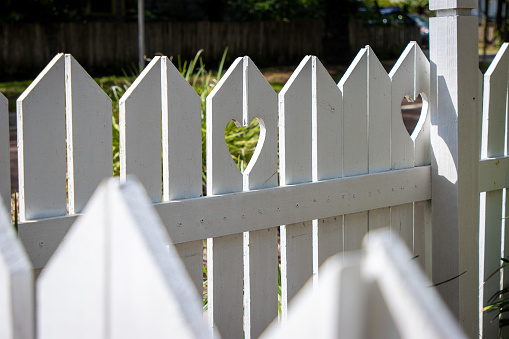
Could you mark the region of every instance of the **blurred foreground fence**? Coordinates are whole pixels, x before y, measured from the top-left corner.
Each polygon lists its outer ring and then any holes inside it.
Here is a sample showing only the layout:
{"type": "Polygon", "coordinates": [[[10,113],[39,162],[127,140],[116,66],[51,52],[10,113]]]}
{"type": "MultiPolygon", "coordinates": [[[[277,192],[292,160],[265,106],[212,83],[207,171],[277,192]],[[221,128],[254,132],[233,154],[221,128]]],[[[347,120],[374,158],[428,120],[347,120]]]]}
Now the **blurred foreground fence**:
{"type": "MultiPolygon", "coordinates": [[[[324,23],[320,21],[286,23],[276,22],[199,22],[146,23],[146,56],[151,57],[158,53],[175,57],[180,54],[184,60],[192,59],[198,50],[204,49],[207,64],[216,65],[227,46],[232,58],[248,55],[260,66],[267,66],[298,63],[304,55],[310,54],[320,56],[322,52],[322,38],[324,34],[324,23]]],[[[8,66],[0,68],[0,76],[19,74],[36,74],[57,53],[62,52],[69,53],[76,57],[88,71],[117,71],[137,65],[137,23],[91,22],[87,23],[32,24],[0,24],[0,64],[8,66]]],[[[419,41],[418,27],[393,27],[367,26],[359,22],[351,22],[350,37],[353,54],[369,43],[380,57],[389,53],[396,58],[403,50],[409,41],[419,41]]]]}

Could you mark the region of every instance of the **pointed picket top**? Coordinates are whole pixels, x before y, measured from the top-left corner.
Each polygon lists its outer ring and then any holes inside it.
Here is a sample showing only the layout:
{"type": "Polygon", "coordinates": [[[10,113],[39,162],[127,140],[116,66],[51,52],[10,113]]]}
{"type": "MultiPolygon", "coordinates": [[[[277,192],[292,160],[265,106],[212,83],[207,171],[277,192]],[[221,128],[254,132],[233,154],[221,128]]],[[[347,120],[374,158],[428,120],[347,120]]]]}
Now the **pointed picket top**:
{"type": "Polygon", "coordinates": [[[10,179],[10,164],[9,133],[9,123],[8,100],[4,95],[0,93],[0,197],[5,201],[10,201],[10,190],[11,186],[10,179]]]}
{"type": "Polygon", "coordinates": [[[306,56],[293,73],[279,94],[279,104],[280,170],[281,185],[295,184],[304,182],[308,182],[312,180],[312,163],[311,159],[312,153],[312,117],[309,113],[313,110],[310,96],[311,92],[312,76],[312,56],[306,56]]]}
{"type": "Polygon", "coordinates": [[[6,211],[1,196],[0,198],[0,325],[0,338],[13,339],[29,339],[34,338],[34,315],[32,266],[23,246],[18,239],[10,221],[10,216],[6,211]]]}
{"type": "Polygon", "coordinates": [[[257,118],[260,126],[260,131],[259,140],[251,159],[247,167],[244,172],[243,181],[244,190],[265,188],[277,186],[278,179],[277,168],[277,137],[278,129],[277,125],[278,109],[277,94],[273,89],[260,71],[249,57],[243,57],[244,79],[244,95],[243,126],[248,126],[253,119],[257,118]]]}
{"type": "Polygon", "coordinates": [[[413,167],[415,163],[420,164],[426,164],[429,160],[429,141],[425,139],[429,134],[429,119],[427,99],[429,98],[429,63],[419,46],[414,42],[410,42],[391,71],[389,75],[392,81],[392,139],[391,144],[393,145],[391,162],[394,169],[413,167]],[[410,96],[415,100],[419,94],[422,94],[423,106],[419,120],[411,136],[409,136],[402,119],[401,110],[401,102],[404,96],[410,96]],[[415,152],[414,149],[414,140],[415,142],[415,152]]]}
{"type": "Polygon", "coordinates": [[[66,161],[65,124],[65,87],[64,82],[65,72],[64,55],[60,53],[56,55],[17,100],[17,130],[18,152],[19,204],[19,217],[21,221],[32,219],[63,215],[67,213],[66,190],[66,161]]]}
{"type": "Polygon", "coordinates": [[[243,58],[239,57],[233,63],[206,99],[206,134],[207,150],[206,154],[207,160],[206,164],[207,168],[207,194],[210,195],[242,191],[243,183],[242,175],[235,164],[229,152],[225,139],[224,133],[227,123],[233,119],[238,127],[243,121],[243,58]]]}
{"type": "Polygon", "coordinates": [[[277,95],[249,57],[241,57],[236,59],[207,98],[207,184],[208,194],[219,194],[256,188],[273,187],[277,180],[277,95]],[[224,131],[228,122],[232,119],[237,126],[248,126],[254,118],[259,118],[260,130],[259,140],[251,160],[243,175],[240,172],[232,159],[225,141],[224,131]]]}
{"type": "Polygon", "coordinates": [[[286,322],[278,323],[277,319],[270,325],[260,338],[266,339],[287,338],[363,338],[363,329],[370,323],[366,321],[364,305],[365,290],[361,280],[360,269],[360,254],[355,252],[349,252],[342,256],[338,255],[330,258],[320,268],[320,277],[317,288],[313,289],[311,280],[302,288],[289,305],[289,315],[286,322]]]}
{"type": "Polygon", "coordinates": [[[390,170],[390,146],[391,114],[391,81],[385,69],[370,46],[366,46],[368,58],[368,101],[369,131],[368,135],[369,161],[369,172],[373,173],[390,170]]]}
{"type": "Polygon", "coordinates": [[[119,101],[120,171],[120,177],[122,181],[126,180],[127,175],[136,175],[145,188],[152,202],[161,202],[162,198],[161,151],[162,146],[161,139],[162,118],[161,113],[161,57],[157,56],[147,66],[132,84],[119,101]]]}
{"type": "Polygon", "coordinates": [[[376,282],[399,333],[401,338],[466,338],[465,334],[441,298],[436,289],[430,288],[431,284],[415,260],[412,260],[413,255],[405,246],[402,240],[396,235],[386,230],[381,230],[370,234],[369,242],[365,239],[363,245],[366,251],[362,269],[363,275],[367,281],[372,280],[376,282]]]}
{"type": "Polygon", "coordinates": [[[201,127],[201,99],[198,95],[168,58],[165,56],[161,58],[162,90],[162,138],[163,160],[163,201],[198,197],[202,195],[202,150],[201,127]],[[185,149],[181,145],[186,145],[185,149]]]}
{"type": "Polygon", "coordinates": [[[505,155],[505,138],[507,97],[508,89],[509,51],[509,43],[504,43],[500,48],[484,76],[484,91],[483,110],[481,158],[485,158],[505,155]]]}
{"type": "Polygon", "coordinates": [[[65,54],[65,62],[66,118],[67,140],[68,188],[69,214],[81,212],[96,188],[104,178],[111,176],[113,166],[111,152],[112,147],[111,108],[111,100],[94,80],[70,54],[65,54]],[[91,162],[95,166],[90,166],[91,162]]]}
{"type": "Polygon", "coordinates": [[[345,253],[344,258],[340,256],[333,257],[326,261],[321,269],[318,288],[313,289],[310,280],[289,306],[292,311],[286,323],[279,325],[275,320],[261,338],[317,337],[322,338],[358,338],[375,336],[382,338],[396,337],[407,338],[466,338],[461,328],[435,290],[429,287],[430,283],[397,235],[391,234],[389,230],[381,230],[371,233],[369,239],[365,238],[362,252],[345,253]]]}
{"type": "Polygon", "coordinates": [[[202,303],[174,249],[172,243],[141,185],[135,179],[128,179],[126,184],[120,186],[117,179],[111,179],[100,185],[85,209],[85,214],[74,224],[42,273],[37,284],[38,319],[37,330],[40,338],[55,338],[59,337],[88,338],[167,337],[171,336],[201,338],[211,336],[202,318],[202,303]]]}
{"type": "Polygon", "coordinates": [[[338,84],[343,96],[343,111],[344,117],[343,138],[344,142],[343,151],[343,168],[344,176],[350,176],[368,173],[368,145],[367,141],[368,125],[367,105],[368,99],[368,85],[367,81],[368,67],[368,55],[367,50],[363,47],[359,52],[341,79],[338,84]]]}
{"type": "Polygon", "coordinates": [[[342,155],[343,119],[342,94],[335,82],[318,58],[313,55],[312,60],[312,141],[312,165],[313,181],[338,178],[342,177],[342,155]]]}

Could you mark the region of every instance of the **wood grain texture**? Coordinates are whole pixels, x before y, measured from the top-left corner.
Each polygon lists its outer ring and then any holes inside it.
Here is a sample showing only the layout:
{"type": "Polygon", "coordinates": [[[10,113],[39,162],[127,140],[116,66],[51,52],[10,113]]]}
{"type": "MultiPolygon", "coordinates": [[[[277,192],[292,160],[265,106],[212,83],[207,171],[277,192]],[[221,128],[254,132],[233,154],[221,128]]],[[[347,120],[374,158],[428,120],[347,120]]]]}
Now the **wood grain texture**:
{"type": "MultiPolygon", "coordinates": [[[[341,92],[323,65],[317,57],[312,57],[312,165],[312,176],[314,181],[337,178],[342,178],[342,155],[343,127],[342,96],[341,92]]],[[[317,229],[313,233],[315,238],[313,245],[314,266],[313,271],[318,277],[318,267],[329,257],[343,250],[343,240],[342,215],[333,217],[314,221],[317,229]]]]}
{"type": "Polygon", "coordinates": [[[18,173],[19,183],[19,216],[20,220],[66,215],[67,206],[66,201],[66,154],[65,131],[65,119],[64,54],[58,54],[53,59],[17,100],[18,173]]]}
{"type": "Polygon", "coordinates": [[[120,153],[120,178],[125,181],[128,174],[135,174],[145,188],[153,202],[162,202],[161,149],[162,145],[161,138],[162,124],[161,83],[161,57],[155,57],[132,84],[119,101],[120,153]]]}
{"type": "MultiPolygon", "coordinates": [[[[277,317],[278,256],[277,227],[244,234],[244,338],[258,338],[268,325],[277,317]]],[[[243,57],[243,125],[248,126],[252,119],[257,118],[260,125],[260,133],[259,140],[251,160],[243,174],[243,191],[273,187],[277,187],[278,183],[277,169],[278,165],[277,156],[277,95],[258,69],[249,57],[243,57]]]]}
{"type": "MultiPolygon", "coordinates": [[[[311,95],[312,85],[312,57],[306,55],[279,94],[279,125],[280,179],[281,186],[312,181],[312,99],[311,95]]],[[[281,314],[283,321],[286,320],[288,303],[302,287],[313,274],[312,227],[312,221],[305,221],[297,224],[285,224],[281,229],[281,314]]],[[[297,210],[300,204],[295,204],[297,210]]]]}
{"type": "Polygon", "coordinates": [[[15,231],[10,221],[10,216],[2,204],[0,204],[0,324],[0,337],[8,339],[31,339],[35,337],[34,326],[34,312],[35,308],[34,301],[32,267],[30,260],[25,251],[21,242],[17,239],[15,231]]]}
{"type": "MultiPolygon", "coordinates": [[[[368,158],[368,92],[368,55],[366,49],[362,49],[357,55],[338,85],[342,92],[343,96],[343,165],[343,175],[346,177],[369,173],[368,158]]],[[[344,216],[344,250],[346,251],[359,249],[364,236],[368,231],[368,212],[361,212],[344,216]]]]}
{"type": "MultiPolygon", "coordinates": [[[[369,119],[368,132],[368,169],[369,173],[375,173],[390,170],[391,168],[391,106],[391,81],[387,73],[371,48],[372,47],[366,46],[368,62],[368,103],[368,115],[369,119]]],[[[382,209],[368,211],[369,224],[368,225],[369,231],[384,227],[390,227],[391,223],[391,212],[389,207],[382,209]]]]}
{"type": "MultiPolygon", "coordinates": [[[[237,58],[207,98],[206,128],[207,150],[207,195],[223,194],[234,192],[243,192],[243,177],[233,161],[226,144],[224,133],[227,123],[233,119],[239,124],[243,121],[244,87],[243,79],[244,71],[243,58],[237,58]]],[[[234,234],[207,240],[208,305],[209,311],[209,325],[217,329],[223,337],[243,337],[243,237],[241,233],[234,234]]]]}
{"type": "Polygon", "coordinates": [[[112,176],[112,169],[113,165],[111,156],[112,140],[111,100],[90,76],[70,54],[65,54],[65,63],[66,119],[67,141],[68,187],[69,214],[80,213],[98,185],[104,178],[112,176]]]}
{"type": "MultiPolygon", "coordinates": [[[[411,96],[414,100],[416,94],[415,85],[416,81],[415,64],[417,44],[409,44],[390,73],[392,83],[391,100],[392,98],[391,141],[391,167],[394,169],[409,168],[413,167],[415,162],[414,147],[414,142],[412,138],[408,133],[404,125],[401,113],[401,101],[406,96],[411,96]]],[[[402,237],[409,248],[413,249],[414,226],[413,223],[413,203],[397,206],[391,208],[391,229],[402,237]]]]}
{"type": "MultiPolygon", "coordinates": [[[[202,196],[202,156],[201,133],[201,99],[167,57],[161,57],[161,65],[162,145],[162,160],[163,200],[194,198],[202,196]]],[[[193,242],[176,245],[178,252],[181,257],[196,288],[201,294],[203,290],[203,243],[201,239],[193,242]]]]}

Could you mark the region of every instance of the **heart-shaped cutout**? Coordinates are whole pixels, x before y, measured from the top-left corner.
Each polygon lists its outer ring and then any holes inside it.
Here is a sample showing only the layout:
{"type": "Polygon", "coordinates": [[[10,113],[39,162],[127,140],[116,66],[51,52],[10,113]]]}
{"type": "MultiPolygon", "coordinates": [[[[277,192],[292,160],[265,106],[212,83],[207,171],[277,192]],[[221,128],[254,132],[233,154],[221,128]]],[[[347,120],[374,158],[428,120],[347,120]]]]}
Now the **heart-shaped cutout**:
{"type": "MultiPolygon", "coordinates": [[[[243,173],[248,166],[254,153],[260,138],[260,125],[258,119],[254,118],[248,126],[243,127],[238,121],[233,119],[226,124],[225,133],[225,140],[228,148],[233,160],[241,172],[243,173]]],[[[252,160],[256,162],[256,159],[252,160]]]]}
{"type": "Polygon", "coordinates": [[[423,105],[423,100],[420,94],[414,101],[410,95],[406,95],[408,96],[403,97],[401,104],[401,112],[404,124],[410,136],[411,136],[421,116],[422,109],[423,105]]]}

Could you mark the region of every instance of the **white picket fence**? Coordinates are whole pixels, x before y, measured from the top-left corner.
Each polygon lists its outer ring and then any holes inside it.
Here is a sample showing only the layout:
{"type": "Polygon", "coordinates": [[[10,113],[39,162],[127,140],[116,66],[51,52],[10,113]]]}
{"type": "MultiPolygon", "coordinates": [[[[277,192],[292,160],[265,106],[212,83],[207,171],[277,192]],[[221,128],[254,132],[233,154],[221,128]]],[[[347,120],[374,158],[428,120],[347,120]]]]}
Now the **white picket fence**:
{"type": "MultiPolygon", "coordinates": [[[[477,51],[470,41],[431,34],[431,65],[416,43],[410,43],[388,75],[369,46],[360,51],[338,85],[315,56],[306,56],[278,96],[248,57],[236,59],[207,99],[207,197],[201,197],[202,156],[200,99],[166,57],[155,57],[120,100],[120,179],[123,183],[133,173],[144,187],[161,221],[151,215],[138,189],[105,189],[90,203],[97,212],[88,214],[84,208],[99,183],[112,174],[111,101],[71,55],[58,54],[17,101],[19,176],[19,216],[18,235],[37,274],[50,262],[37,281],[37,317],[31,305],[21,307],[17,300],[31,299],[30,285],[7,284],[9,290],[2,311],[9,323],[7,335],[31,338],[36,317],[38,337],[69,337],[79,313],[67,312],[68,305],[89,305],[91,311],[82,324],[95,327],[78,331],[85,337],[138,335],[141,328],[155,328],[146,335],[159,336],[172,330],[160,314],[179,316],[182,332],[199,337],[207,334],[197,320],[202,312],[183,310],[180,296],[193,294],[167,276],[169,267],[182,271],[171,255],[159,252],[173,241],[192,282],[201,295],[203,284],[203,241],[207,238],[208,327],[216,329],[225,338],[258,337],[278,315],[278,264],[281,268],[281,322],[292,322],[292,309],[288,304],[309,278],[314,286],[320,286],[323,262],[332,255],[360,249],[366,233],[385,226],[400,236],[425,272],[435,283],[468,272],[438,289],[469,336],[497,337],[498,323],[478,313],[484,302],[500,287],[500,278],[491,284],[480,285],[499,264],[505,253],[505,187],[509,187],[507,147],[507,97],[509,58],[505,44],[484,77],[483,119],[480,114],[482,81],[476,66],[477,51]],[[227,149],[223,132],[230,119],[245,127],[256,117],[260,124],[260,138],[251,162],[241,175],[227,149]],[[423,96],[423,112],[413,135],[408,134],[401,118],[401,100],[406,94],[414,97],[423,96]],[[128,295],[141,304],[123,319],[117,318],[127,306],[128,295]],[[171,241],[164,238],[160,223],[167,229],[171,241]],[[452,51],[443,56],[444,45],[452,51]],[[479,191],[481,227],[479,232],[479,191]],[[112,199],[127,202],[113,204],[112,199]]],[[[12,233],[0,238],[0,248],[13,282],[31,275],[12,233]]],[[[2,97],[0,111],[0,195],[9,202],[7,103],[2,97]]],[[[432,19],[431,31],[472,29],[472,19],[448,14],[432,19]]]]}

